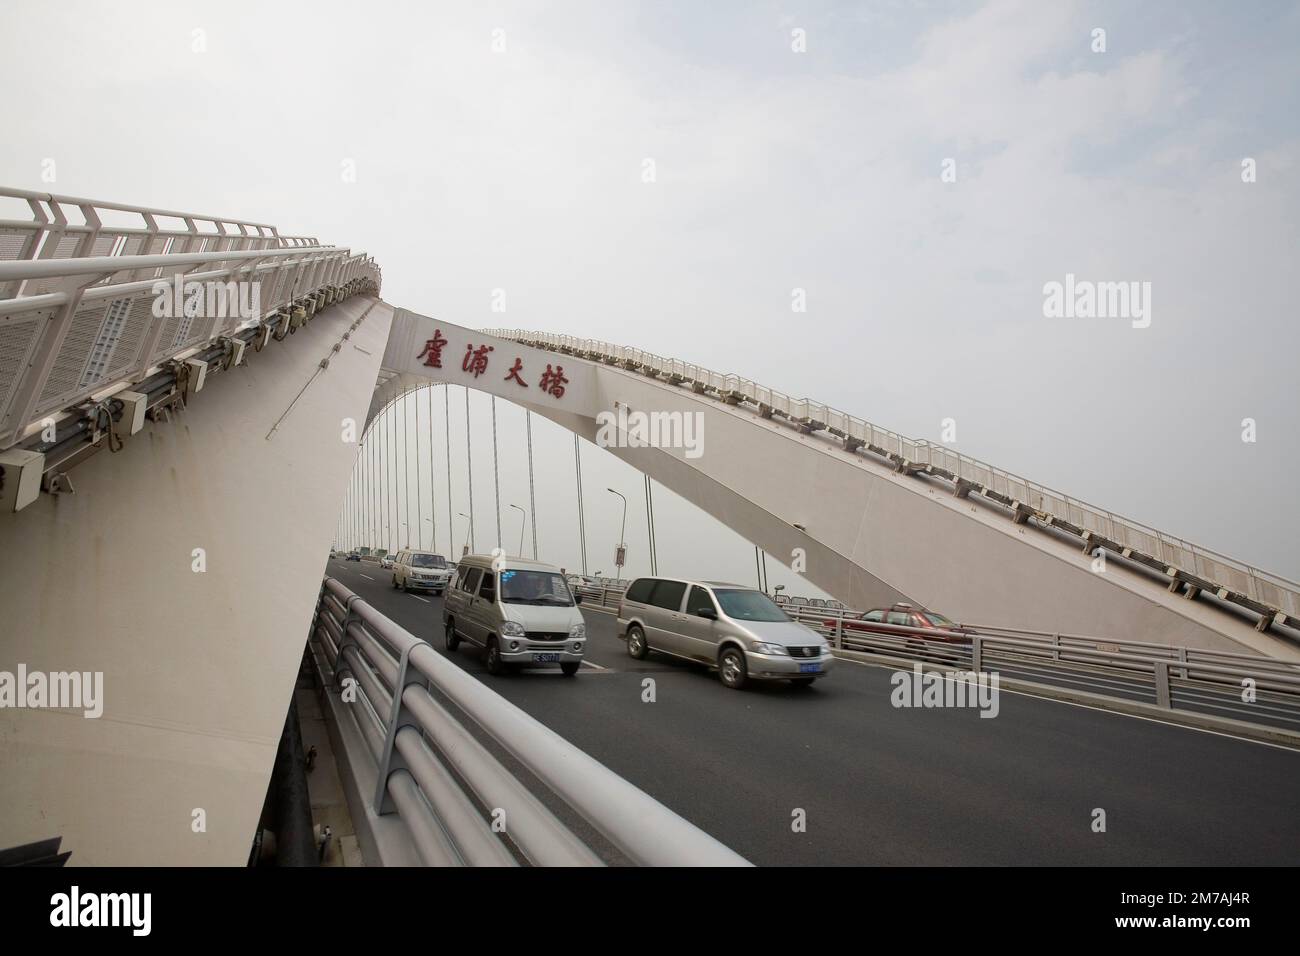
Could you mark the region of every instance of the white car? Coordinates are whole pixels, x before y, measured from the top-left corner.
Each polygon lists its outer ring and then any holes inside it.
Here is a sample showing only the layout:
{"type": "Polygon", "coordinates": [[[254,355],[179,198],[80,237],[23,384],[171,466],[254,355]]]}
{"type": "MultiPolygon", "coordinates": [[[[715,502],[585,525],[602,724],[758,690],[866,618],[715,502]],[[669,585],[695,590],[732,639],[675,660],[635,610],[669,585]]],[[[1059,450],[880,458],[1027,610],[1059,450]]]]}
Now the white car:
{"type": "Polygon", "coordinates": [[[439,594],[443,593],[453,572],[442,555],[427,551],[405,550],[398,553],[393,564],[393,587],[407,591],[414,590],[427,590],[439,594]]]}

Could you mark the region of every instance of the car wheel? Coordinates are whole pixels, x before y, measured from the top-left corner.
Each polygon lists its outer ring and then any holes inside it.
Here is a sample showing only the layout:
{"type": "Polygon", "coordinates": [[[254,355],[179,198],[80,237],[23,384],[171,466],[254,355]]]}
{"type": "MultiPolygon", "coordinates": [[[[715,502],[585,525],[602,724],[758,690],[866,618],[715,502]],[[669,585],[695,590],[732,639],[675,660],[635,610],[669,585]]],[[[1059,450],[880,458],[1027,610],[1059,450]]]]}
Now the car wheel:
{"type": "Polygon", "coordinates": [[[455,652],[460,644],[460,640],[455,631],[454,621],[448,620],[445,627],[445,639],[446,649],[450,652],[455,652]]]}
{"type": "Polygon", "coordinates": [[[392,579],[392,586],[395,590],[399,587],[398,582],[396,575],[395,574],[392,579]]]}
{"type": "Polygon", "coordinates": [[[563,662],[561,665],[561,671],[566,676],[571,677],[577,674],[580,667],[580,662],[563,662]]]}
{"type": "Polygon", "coordinates": [[[719,675],[723,684],[732,689],[740,689],[745,686],[747,679],[747,664],[743,653],[737,647],[729,646],[722,653],[719,658],[719,675]]]}
{"type": "Polygon", "coordinates": [[[485,660],[486,668],[489,674],[495,676],[501,675],[505,669],[505,665],[502,660],[497,640],[494,636],[488,640],[485,660]]]}
{"type": "Polygon", "coordinates": [[[633,625],[627,631],[627,649],[629,656],[635,659],[644,660],[648,653],[649,648],[643,631],[639,626],[633,625]]]}

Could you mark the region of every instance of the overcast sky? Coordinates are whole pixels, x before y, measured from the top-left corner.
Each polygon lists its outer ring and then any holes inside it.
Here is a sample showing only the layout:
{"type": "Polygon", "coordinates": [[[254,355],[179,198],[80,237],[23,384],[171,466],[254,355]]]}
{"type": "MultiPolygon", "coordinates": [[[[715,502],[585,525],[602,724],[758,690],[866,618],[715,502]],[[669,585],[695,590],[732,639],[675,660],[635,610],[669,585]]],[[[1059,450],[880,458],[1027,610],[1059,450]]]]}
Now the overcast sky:
{"type": "MultiPolygon", "coordinates": [[[[939,440],[942,419],[955,419],[957,450],[1291,578],[1300,578],[1296,275],[1300,205],[1299,7],[1293,3],[589,3],[60,3],[7,0],[0,8],[0,183],[19,187],[254,219],[372,252],[382,265],[388,302],[469,327],[508,326],[597,337],[685,359],[810,397],[912,436],[939,440]],[[1043,286],[1071,273],[1084,280],[1151,282],[1150,327],[1121,318],[1045,318],[1043,286]],[[792,290],[806,290],[807,313],[792,313],[792,290]],[[1256,420],[1257,442],[1242,442],[1244,418],[1256,420]],[[493,289],[505,289],[506,313],[492,312],[493,289]]],[[[656,500],[661,570],[753,580],[753,548],[661,489],[656,500]]],[[[631,571],[645,570],[641,477],[593,446],[584,447],[590,571],[608,564],[622,505],[605,486],[628,493],[631,571]]],[[[541,557],[577,566],[572,437],[536,419],[541,557]]],[[[517,540],[521,446],[522,411],[499,402],[506,540],[517,540]]],[[[496,543],[486,400],[475,395],[475,507],[478,545],[496,543]]],[[[464,447],[464,396],[452,390],[453,441],[464,447]]]]}

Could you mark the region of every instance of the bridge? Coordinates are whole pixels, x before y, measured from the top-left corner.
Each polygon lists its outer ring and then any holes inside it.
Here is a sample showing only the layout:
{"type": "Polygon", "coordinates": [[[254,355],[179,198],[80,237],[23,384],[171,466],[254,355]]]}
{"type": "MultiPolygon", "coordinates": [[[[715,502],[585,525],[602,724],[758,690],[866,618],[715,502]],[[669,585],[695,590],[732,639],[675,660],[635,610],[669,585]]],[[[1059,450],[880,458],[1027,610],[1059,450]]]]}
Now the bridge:
{"type": "Polygon", "coordinates": [[[1300,672],[1300,584],[964,455],[758,383],[624,345],[516,329],[477,330],[387,303],[373,257],[259,223],[3,188],[31,214],[0,223],[0,673],[102,675],[101,716],[30,700],[1,707],[0,849],[60,838],[73,863],[245,863],[257,834],[272,833],[285,860],[302,859],[313,837],[300,800],[277,810],[267,791],[292,793],[308,709],[320,709],[320,744],[346,798],[337,804],[364,863],[557,863],[1284,862],[1300,835],[1293,817],[1300,672]],[[395,546],[393,527],[375,519],[376,438],[416,393],[467,388],[516,405],[600,447],[726,526],[853,610],[910,602],[974,626],[959,651],[902,625],[856,636],[844,613],[806,617],[833,641],[842,666],[808,695],[760,688],[740,705],[702,669],[628,658],[615,631],[616,585],[587,587],[588,664],[576,682],[487,678],[478,659],[429,643],[440,628],[440,599],[396,592],[375,560],[326,560],[332,545],[377,555],[395,546]],[[912,667],[1001,672],[1008,692],[996,721],[952,709],[901,710],[889,704],[891,675],[912,667]],[[1101,841],[1086,823],[1104,779],[1118,825],[1101,841]],[[702,441],[657,441],[637,423],[691,432],[702,441]],[[1205,816],[1231,804],[1234,817],[1207,833],[1205,816]],[[647,676],[659,687],[653,706],[640,697],[647,676]],[[789,825],[797,809],[812,822],[803,832],[789,825]]]}

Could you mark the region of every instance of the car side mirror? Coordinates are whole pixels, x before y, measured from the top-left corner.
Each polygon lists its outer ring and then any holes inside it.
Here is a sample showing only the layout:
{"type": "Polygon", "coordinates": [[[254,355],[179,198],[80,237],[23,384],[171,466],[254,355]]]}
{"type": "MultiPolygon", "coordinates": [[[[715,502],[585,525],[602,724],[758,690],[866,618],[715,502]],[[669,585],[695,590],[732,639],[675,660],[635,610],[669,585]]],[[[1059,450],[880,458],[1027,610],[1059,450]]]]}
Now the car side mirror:
{"type": "Polygon", "coordinates": [[[718,620],[718,615],[715,609],[707,608],[709,609],[702,609],[697,612],[697,616],[705,619],[714,620],[718,620]]]}
{"type": "Polygon", "coordinates": [[[581,604],[583,600],[583,596],[579,593],[575,593],[574,596],[574,600],[575,604],[581,604]]]}

